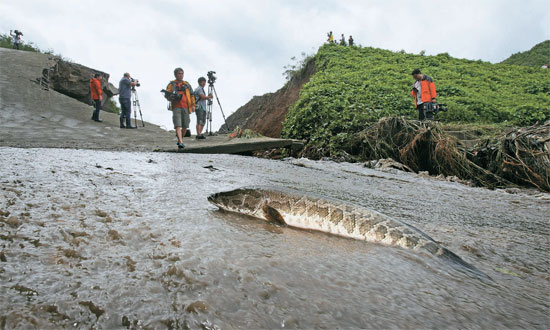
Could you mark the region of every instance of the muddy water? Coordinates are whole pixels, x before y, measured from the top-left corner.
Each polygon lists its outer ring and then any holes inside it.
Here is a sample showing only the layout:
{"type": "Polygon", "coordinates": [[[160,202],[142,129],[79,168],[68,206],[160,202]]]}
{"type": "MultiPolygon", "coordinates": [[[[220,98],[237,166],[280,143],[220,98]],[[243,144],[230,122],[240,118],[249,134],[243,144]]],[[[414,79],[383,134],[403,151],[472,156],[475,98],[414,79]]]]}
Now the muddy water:
{"type": "Polygon", "coordinates": [[[126,326],[137,328],[394,328],[549,328],[549,196],[527,191],[491,191],[404,173],[387,173],[364,168],[359,165],[301,160],[273,161],[226,155],[191,155],[0,148],[0,325],[7,328],[40,327],[113,328],[126,326]],[[490,276],[494,281],[482,281],[438,258],[400,249],[266,224],[246,217],[218,212],[205,199],[210,193],[250,185],[274,185],[301,189],[363,205],[416,226],[490,276]]]}

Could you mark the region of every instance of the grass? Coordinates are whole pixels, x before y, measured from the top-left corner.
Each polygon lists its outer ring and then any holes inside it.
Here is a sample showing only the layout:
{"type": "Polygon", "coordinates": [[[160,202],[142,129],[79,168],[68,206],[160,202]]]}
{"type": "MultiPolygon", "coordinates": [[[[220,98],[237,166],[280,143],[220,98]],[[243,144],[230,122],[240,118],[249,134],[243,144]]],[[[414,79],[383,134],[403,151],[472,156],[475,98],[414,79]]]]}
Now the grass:
{"type": "Polygon", "coordinates": [[[493,127],[516,126],[528,126],[540,121],[550,120],[550,81],[547,70],[535,67],[508,65],[454,58],[445,53],[434,56],[417,55],[367,47],[344,47],[336,45],[323,45],[315,56],[316,72],[302,89],[298,100],[289,110],[283,126],[283,137],[301,139],[320,147],[335,150],[340,149],[343,143],[366,127],[384,117],[403,116],[411,120],[417,117],[410,91],[413,82],[410,72],[416,68],[421,68],[423,72],[434,78],[438,91],[438,102],[448,104],[449,111],[438,114],[437,119],[444,124],[473,125],[493,132],[493,127]]]}

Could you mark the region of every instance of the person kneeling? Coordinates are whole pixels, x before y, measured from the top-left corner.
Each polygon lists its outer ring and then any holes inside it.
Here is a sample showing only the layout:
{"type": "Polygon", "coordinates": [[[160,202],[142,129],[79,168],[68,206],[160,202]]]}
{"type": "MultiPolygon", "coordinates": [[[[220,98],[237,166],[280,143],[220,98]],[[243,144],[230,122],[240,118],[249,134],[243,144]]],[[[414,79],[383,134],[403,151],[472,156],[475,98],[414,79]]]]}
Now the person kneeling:
{"type": "Polygon", "coordinates": [[[179,149],[184,149],[183,139],[189,127],[190,119],[190,115],[195,109],[195,102],[193,90],[191,86],[188,82],[183,80],[184,76],[184,71],[181,67],[174,70],[174,75],[176,79],[170,82],[167,87],[166,90],[171,93],[177,93],[179,96],[171,101],[171,106],[173,123],[176,131],[177,141],[177,145],[179,149]]]}

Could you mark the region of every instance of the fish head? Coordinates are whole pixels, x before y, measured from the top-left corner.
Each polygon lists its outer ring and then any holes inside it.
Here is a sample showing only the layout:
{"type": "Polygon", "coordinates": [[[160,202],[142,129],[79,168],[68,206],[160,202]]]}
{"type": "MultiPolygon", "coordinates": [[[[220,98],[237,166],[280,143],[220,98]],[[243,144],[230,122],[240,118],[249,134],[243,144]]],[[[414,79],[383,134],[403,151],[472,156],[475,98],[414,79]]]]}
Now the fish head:
{"type": "Polygon", "coordinates": [[[213,194],[208,197],[208,201],[222,210],[240,213],[252,216],[258,217],[259,213],[265,203],[264,196],[260,190],[254,189],[241,188],[234,190],[225,192],[221,192],[213,194]]]}

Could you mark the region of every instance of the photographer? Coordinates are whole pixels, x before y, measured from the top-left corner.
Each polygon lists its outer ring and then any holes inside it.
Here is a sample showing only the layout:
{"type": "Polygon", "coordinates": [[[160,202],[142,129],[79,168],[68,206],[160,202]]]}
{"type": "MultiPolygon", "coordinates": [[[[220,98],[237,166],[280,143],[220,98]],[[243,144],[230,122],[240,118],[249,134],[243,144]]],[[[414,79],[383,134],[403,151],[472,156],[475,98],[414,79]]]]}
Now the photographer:
{"type": "Polygon", "coordinates": [[[426,75],[422,74],[419,69],[415,69],[412,73],[412,75],[415,80],[415,82],[412,87],[411,94],[414,98],[415,106],[418,111],[419,117],[421,121],[425,119],[432,120],[434,119],[434,105],[436,102],[436,97],[437,97],[435,84],[432,78],[426,75]]]}
{"type": "Polygon", "coordinates": [[[165,93],[170,100],[171,104],[172,117],[177,137],[177,145],[179,149],[183,149],[185,147],[182,140],[186,133],[190,122],[190,114],[195,111],[195,103],[194,92],[191,86],[188,82],[183,80],[184,76],[184,70],[181,68],[176,68],[174,71],[175,80],[171,81],[166,88],[165,93]]]}
{"type": "Polygon", "coordinates": [[[206,78],[200,77],[198,81],[199,86],[195,89],[194,93],[197,98],[196,117],[197,115],[197,126],[196,124],[197,134],[196,139],[205,139],[205,137],[202,133],[204,126],[206,123],[206,118],[207,114],[206,112],[207,104],[207,100],[211,100],[213,98],[212,94],[206,95],[204,88],[206,84],[206,78]]]}
{"type": "Polygon", "coordinates": [[[92,120],[99,122],[103,121],[99,118],[99,114],[101,109],[102,93],[103,95],[101,80],[102,82],[102,77],[100,73],[96,73],[90,81],[90,90],[91,98],[94,104],[95,109],[92,116],[92,120]]]}
{"type": "Polygon", "coordinates": [[[131,125],[131,94],[132,88],[133,88],[140,83],[136,80],[134,81],[131,77],[129,73],[125,73],[123,77],[119,83],[119,101],[121,106],[120,123],[120,128],[136,129],[137,127],[131,125]],[[123,124],[126,123],[126,125],[123,124]]]}

